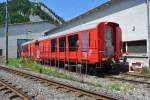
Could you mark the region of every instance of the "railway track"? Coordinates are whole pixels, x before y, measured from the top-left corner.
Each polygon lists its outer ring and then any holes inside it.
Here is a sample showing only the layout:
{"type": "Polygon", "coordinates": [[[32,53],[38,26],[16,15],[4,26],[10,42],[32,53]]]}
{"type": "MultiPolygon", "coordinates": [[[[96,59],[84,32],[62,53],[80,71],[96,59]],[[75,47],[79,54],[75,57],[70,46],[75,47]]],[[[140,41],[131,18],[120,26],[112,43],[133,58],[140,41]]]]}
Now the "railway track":
{"type": "Polygon", "coordinates": [[[114,76],[105,76],[108,78],[116,80],[125,81],[138,84],[145,84],[150,85],[150,77],[148,76],[139,75],[129,74],[120,74],[122,75],[114,76]]]}
{"type": "Polygon", "coordinates": [[[3,70],[8,72],[11,73],[18,75],[31,80],[36,81],[45,85],[51,88],[57,89],[59,92],[67,93],[73,95],[82,99],[82,98],[86,98],[86,100],[114,100],[116,99],[108,96],[102,95],[98,93],[90,92],[90,91],[75,87],[61,83],[55,81],[49,80],[44,78],[29,74],[30,73],[27,73],[13,69],[8,68],[0,66],[0,70],[3,70]]]}
{"type": "Polygon", "coordinates": [[[23,92],[21,88],[17,88],[14,84],[13,86],[11,82],[10,84],[7,80],[0,78],[0,92],[4,92],[4,95],[9,96],[7,97],[11,100],[32,100],[32,97],[26,94],[28,93],[24,92],[23,92]]]}
{"type": "Polygon", "coordinates": [[[122,75],[126,75],[136,77],[145,78],[150,79],[150,76],[140,75],[132,74],[126,73],[122,75]]]}

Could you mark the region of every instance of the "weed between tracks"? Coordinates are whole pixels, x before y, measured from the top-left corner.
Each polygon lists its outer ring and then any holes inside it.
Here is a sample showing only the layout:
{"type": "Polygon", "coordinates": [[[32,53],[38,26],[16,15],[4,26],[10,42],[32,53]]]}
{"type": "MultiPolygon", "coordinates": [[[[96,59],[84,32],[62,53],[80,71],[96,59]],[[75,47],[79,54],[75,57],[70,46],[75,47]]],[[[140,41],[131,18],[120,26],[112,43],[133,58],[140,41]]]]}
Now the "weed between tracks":
{"type": "Polygon", "coordinates": [[[132,94],[134,90],[134,86],[130,85],[128,85],[125,87],[118,83],[112,83],[111,85],[111,89],[119,91],[126,93],[132,94]]]}
{"type": "MultiPolygon", "coordinates": [[[[52,67],[46,67],[40,64],[35,61],[34,61],[27,59],[9,59],[9,64],[6,66],[15,67],[17,68],[18,67],[28,68],[36,72],[37,72],[53,76],[60,78],[62,78],[70,80],[77,80],[77,79],[68,73],[66,73],[56,68],[52,67]]],[[[4,61],[0,61],[0,64],[4,64],[5,62],[4,61]]]]}
{"type": "MultiPolygon", "coordinates": [[[[34,61],[27,59],[9,59],[9,64],[6,66],[15,67],[17,68],[18,67],[28,68],[36,72],[42,73],[47,75],[54,76],[60,78],[67,79],[67,80],[82,81],[80,80],[76,77],[71,74],[64,71],[58,69],[54,67],[45,67],[45,66],[38,63],[34,61]]],[[[120,84],[116,83],[112,83],[111,85],[110,83],[110,89],[117,90],[115,91],[120,91],[126,93],[132,94],[134,89],[134,87],[130,85],[129,85],[125,87],[124,87],[120,84]]],[[[97,83],[96,81],[95,86],[99,87],[103,87],[103,85],[101,85],[98,81],[97,83]]],[[[0,60],[0,64],[4,64],[4,59],[3,61],[1,61],[3,60],[0,60]]]]}

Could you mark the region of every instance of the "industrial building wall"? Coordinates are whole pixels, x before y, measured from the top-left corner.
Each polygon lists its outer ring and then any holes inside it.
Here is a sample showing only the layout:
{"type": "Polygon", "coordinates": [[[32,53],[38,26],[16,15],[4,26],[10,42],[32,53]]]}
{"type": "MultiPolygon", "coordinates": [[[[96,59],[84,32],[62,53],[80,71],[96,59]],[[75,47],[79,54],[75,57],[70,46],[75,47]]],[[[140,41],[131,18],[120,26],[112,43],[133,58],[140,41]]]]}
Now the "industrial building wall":
{"type": "MultiPolygon", "coordinates": [[[[24,35],[10,36],[9,37],[9,42],[8,49],[9,47],[9,52],[8,55],[9,53],[9,58],[16,58],[17,56],[17,39],[36,39],[42,37],[42,33],[35,33],[37,34],[34,33],[32,34],[31,34],[27,37],[29,38],[25,38],[28,36],[24,35]]],[[[2,53],[4,57],[5,55],[5,37],[1,37],[0,40],[0,48],[2,49],[2,53]]]]}
{"type": "MultiPolygon", "coordinates": [[[[127,48],[124,49],[127,49],[128,55],[126,56],[130,56],[130,55],[134,56],[143,57],[145,63],[146,60],[147,62],[147,43],[143,42],[141,45],[137,45],[135,42],[147,41],[148,34],[147,21],[147,13],[146,0],[111,0],[113,1],[109,4],[104,5],[101,9],[94,10],[96,11],[92,13],[86,13],[82,19],[82,17],[77,19],[62,27],[51,32],[50,34],[54,33],[59,34],[63,34],[71,32],[74,32],[86,29],[95,27],[96,25],[97,24],[104,21],[108,21],[120,23],[119,24],[122,30],[123,35],[123,41],[127,43],[127,48]],[[139,48],[137,49],[132,49],[134,48],[139,48]],[[140,49],[143,48],[144,50],[140,49]]],[[[135,60],[136,57],[132,57],[135,58],[130,60],[135,60]]],[[[146,61],[146,65],[148,64],[146,61]]],[[[141,57],[140,60],[142,59],[141,57]]]]}
{"type": "MultiPolygon", "coordinates": [[[[10,58],[14,58],[17,57],[17,39],[36,39],[41,37],[44,36],[44,32],[52,29],[56,27],[56,26],[47,22],[35,22],[37,23],[33,23],[19,24],[9,25],[9,33],[8,31],[9,35],[9,56],[10,58]]],[[[4,27],[0,27],[0,49],[2,49],[2,53],[4,57],[5,55],[5,47],[6,49],[5,44],[6,46],[5,41],[5,27],[3,26],[4,27]]]]}
{"type": "MultiPolygon", "coordinates": [[[[96,25],[97,24],[104,21],[110,21],[119,23],[120,26],[122,30],[123,35],[123,41],[135,41],[147,40],[148,35],[147,30],[147,13],[146,0],[113,0],[116,1],[111,3],[111,4],[106,5],[106,7],[102,9],[97,10],[95,13],[90,14],[86,17],[82,19],[82,18],[63,27],[53,32],[54,33],[58,34],[63,33],[67,33],[75,31],[83,30],[89,28],[95,27],[96,25]]],[[[145,44],[142,45],[144,46],[142,47],[147,48],[147,45],[145,44]]],[[[135,50],[135,52],[133,51],[135,53],[139,53],[139,51],[135,50]]],[[[144,50],[145,55],[148,53],[144,50]]],[[[132,42],[129,42],[127,46],[131,44],[130,43],[132,42]]],[[[131,45],[134,47],[137,45],[131,45]]],[[[127,53],[130,53],[130,49],[129,52],[127,53]]],[[[128,47],[130,48],[132,46],[128,47]]],[[[141,55],[143,55],[142,53],[141,55]]]]}
{"type": "Polygon", "coordinates": [[[106,5],[106,8],[101,9],[97,10],[97,12],[91,14],[87,14],[87,17],[79,19],[63,27],[58,29],[55,31],[52,32],[55,33],[67,33],[69,32],[81,30],[89,28],[95,26],[95,24],[105,21],[110,21],[119,23],[122,29],[123,37],[123,41],[127,41],[140,40],[147,39],[147,21],[146,4],[146,0],[114,0],[115,2],[116,3],[106,5]],[[109,7],[109,8],[107,7],[108,5],[109,7]]]}
{"type": "MultiPolygon", "coordinates": [[[[9,36],[12,36],[25,34],[29,32],[33,33],[37,33],[45,31],[46,29],[49,30],[50,30],[56,27],[56,26],[47,22],[38,22],[40,23],[36,22],[38,23],[31,23],[23,24],[19,24],[9,25],[9,36]]],[[[1,26],[3,27],[0,27],[0,37],[6,36],[5,35],[5,26],[1,26]]]]}

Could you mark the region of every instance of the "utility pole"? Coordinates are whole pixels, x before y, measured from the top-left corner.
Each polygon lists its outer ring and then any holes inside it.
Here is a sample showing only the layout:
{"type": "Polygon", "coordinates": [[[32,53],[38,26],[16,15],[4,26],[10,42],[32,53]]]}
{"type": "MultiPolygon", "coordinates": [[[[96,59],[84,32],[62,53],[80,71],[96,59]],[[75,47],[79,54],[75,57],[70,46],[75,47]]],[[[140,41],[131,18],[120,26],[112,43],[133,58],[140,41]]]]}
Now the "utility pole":
{"type": "Polygon", "coordinates": [[[6,40],[6,64],[10,63],[8,61],[8,0],[6,0],[6,21],[5,26],[6,24],[5,28],[6,26],[6,34],[5,32],[6,40]]]}
{"type": "Polygon", "coordinates": [[[147,47],[148,54],[148,58],[149,68],[150,66],[150,11],[149,4],[149,0],[146,0],[147,10],[147,26],[148,38],[147,43],[148,47],[147,45],[148,49],[147,47]]]}

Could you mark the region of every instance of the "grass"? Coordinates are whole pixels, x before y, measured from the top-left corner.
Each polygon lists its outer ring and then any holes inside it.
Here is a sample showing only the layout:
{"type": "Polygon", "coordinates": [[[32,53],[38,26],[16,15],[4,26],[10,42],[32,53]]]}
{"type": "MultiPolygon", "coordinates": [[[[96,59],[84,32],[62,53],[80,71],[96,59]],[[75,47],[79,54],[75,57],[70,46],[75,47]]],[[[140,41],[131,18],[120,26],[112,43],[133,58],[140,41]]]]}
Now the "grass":
{"type": "Polygon", "coordinates": [[[102,87],[102,85],[100,83],[96,83],[97,88],[98,87],[102,87]]]}
{"type": "Polygon", "coordinates": [[[123,86],[121,84],[117,83],[112,83],[111,85],[111,89],[119,91],[126,93],[132,94],[134,89],[134,86],[131,85],[123,86]]]}
{"type": "Polygon", "coordinates": [[[0,57],[0,64],[4,64],[5,62],[5,61],[4,57],[0,57]]]}
{"type": "Polygon", "coordinates": [[[143,67],[143,73],[141,74],[148,75],[150,74],[150,71],[148,67],[143,67]]]}
{"type": "Polygon", "coordinates": [[[143,69],[142,73],[136,73],[128,72],[129,74],[138,75],[146,76],[150,76],[150,71],[149,67],[143,67],[143,69]]]}
{"type": "MultiPolygon", "coordinates": [[[[38,63],[34,61],[27,59],[9,59],[9,64],[7,66],[15,68],[13,67],[17,68],[19,67],[28,68],[32,70],[32,71],[44,74],[51,76],[52,76],[65,79],[69,80],[78,81],[80,82],[82,80],[75,78],[77,77],[73,76],[73,74],[66,72],[68,71],[63,71],[60,69],[53,67],[45,67],[45,66],[38,63]]],[[[101,84],[97,82],[95,86],[99,87],[103,87],[102,86],[101,84]]],[[[0,63],[5,64],[5,60],[1,61],[0,62],[0,63]]]]}
{"type": "MultiPolygon", "coordinates": [[[[6,66],[13,67],[21,67],[28,68],[35,72],[37,72],[51,76],[55,76],[56,77],[66,79],[68,80],[81,81],[75,77],[71,74],[66,72],[67,71],[63,71],[54,67],[45,67],[45,66],[38,63],[34,61],[27,59],[9,59],[9,64],[6,66]]],[[[110,86],[111,89],[119,91],[126,93],[133,94],[134,88],[135,87],[131,85],[123,86],[121,84],[117,83],[112,83],[110,86]]],[[[5,60],[1,59],[0,60],[0,64],[5,64],[5,60]]],[[[96,85],[98,87],[103,87],[102,85],[97,82],[96,85]]]]}
{"type": "MultiPolygon", "coordinates": [[[[35,61],[34,61],[27,59],[9,59],[9,64],[6,66],[12,67],[16,67],[14,68],[21,67],[28,68],[35,72],[37,72],[48,75],[53,76],[60,78],[62,78],[70,80],[77,80],[74,76],[69,74],[70,73],[65,73],[65,72],[53,67],[46,67],[40,64],[35,61]]],[[[4,60],[2,61],[0,61],[1,64],[5,64],[4,60]]]]}

